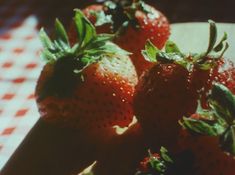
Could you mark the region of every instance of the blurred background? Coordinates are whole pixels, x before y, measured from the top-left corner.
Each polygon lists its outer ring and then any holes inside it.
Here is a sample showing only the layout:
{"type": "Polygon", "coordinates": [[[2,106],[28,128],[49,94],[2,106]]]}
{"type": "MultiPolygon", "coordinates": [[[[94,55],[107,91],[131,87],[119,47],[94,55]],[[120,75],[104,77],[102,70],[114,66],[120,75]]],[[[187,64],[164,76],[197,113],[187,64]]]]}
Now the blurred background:
{"type": "MultiPolygon", "coordinates": [[[[165,14],[169,19],[170,23],[183,22],[196,21],[200,21],[204,22],[209,19],[213,19],[217,22],[235,22],[235,16],[233,11],[235,6],[235,1],[233,0],[180,0],[144,0],[148,3],[152,4],[165,14]]],[[[2,0],[0,3],[0,7],[2,7],[6,4],[13,3],[9,6],[13,9],[9,10],[13,13],[15,8],[19,8],[22,6],[28,6],[32,10],[27,14],[36,14],[42,23],[41,24],[47,25],[54,21],[54,17],[58,17],[63,20],[61,21],[68,22],[71,17],[72,17],[73,13],[72,9],[77,8],[82,8],[90,4],[95,3],[99,3],[105,0],[53,0],[47,1],[49,0],[2,0]]],[[[0,19],[5,17],[1,15],[0,19]]],[[[1,14],[1,8],[0,11],[1,14]]]]}

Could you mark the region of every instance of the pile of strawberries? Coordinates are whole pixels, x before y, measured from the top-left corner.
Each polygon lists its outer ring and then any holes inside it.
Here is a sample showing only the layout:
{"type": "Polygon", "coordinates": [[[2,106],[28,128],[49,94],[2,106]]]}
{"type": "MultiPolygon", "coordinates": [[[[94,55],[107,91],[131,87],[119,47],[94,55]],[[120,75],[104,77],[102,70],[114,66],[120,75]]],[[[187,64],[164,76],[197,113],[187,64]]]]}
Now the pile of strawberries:
{"type": "Polygon", "coordinates": [[[215,23],[209,20],[210,32],[208,48],[202,53],[188,54],[182,53],[175,43],[171,41],[167,41],[170,34],[170,25],[166,17],[153,7],[140,0],[124,1],[107,1],[102,4],[92,5],[82,10],[75,10],[75,16],[67,33],[60,21],[56,19],[54,40],[50,39],[43,29],[39,32],[43,46],[42,56],[46,62],[37,83],[36,92],[36,100],[42,119],[59,127],[74,128],[82,136],[77,138],[82,143],[78,150],[80,152],[79,163],[76,168],[76,172],[80,173],[91,164],[93,165],[90,174],[99,175],[233,175],[235,171],[235,113],[235,99],[233,93],[235,93],[235,68],[232,62],[223,58],[224,53],[228,47],[226,32],[221,40],[217,41],[217,31],[215,23]]]}

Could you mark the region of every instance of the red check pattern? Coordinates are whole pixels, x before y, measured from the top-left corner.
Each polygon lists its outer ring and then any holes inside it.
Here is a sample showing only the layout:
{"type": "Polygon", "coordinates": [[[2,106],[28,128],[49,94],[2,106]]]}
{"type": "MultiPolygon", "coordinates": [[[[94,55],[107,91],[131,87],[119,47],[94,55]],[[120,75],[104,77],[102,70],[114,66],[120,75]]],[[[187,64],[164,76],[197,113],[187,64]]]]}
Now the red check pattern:
{"type": "Polygon", "coordinates": [[[44,26],[49,33],[55,18],[58,17],[65,25],[69,26],[73,13],[73,9],[78,7],[82,8],[95,1],[96,0],[73,0],[69,1],[45,0],[0,0],[0,171],[10,157],[29,131],[32,128],[39,117],[36,106],[34,96],[34,90],[36,82],[42,68],[43,64],[39,57],[41,46],[38,36],[38,30],[40,26],[44,26]]]}
{"type": "Polygon", "coordinates": [[[39,58],[39,51],[41,48],[40,42],[38,38],[38,32],[37,28],[38,24],[38,20],[36,16],[30,13],[29,5],[20,0],[16,1],[12,0],[8,0],[0,3],[0,80],[0,170],[4,165],[38,119],[39,117],[34,98],[34,90],[36,83],[36,81],[42,67],[42,63],[39,58]]]}

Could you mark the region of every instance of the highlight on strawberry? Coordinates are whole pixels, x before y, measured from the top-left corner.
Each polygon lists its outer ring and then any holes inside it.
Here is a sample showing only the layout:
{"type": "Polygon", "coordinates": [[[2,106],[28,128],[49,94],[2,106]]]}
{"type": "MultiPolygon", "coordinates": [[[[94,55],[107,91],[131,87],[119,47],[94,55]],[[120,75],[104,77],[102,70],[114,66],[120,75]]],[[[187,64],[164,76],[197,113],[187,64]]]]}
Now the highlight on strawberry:
{"type": "MultiPolygon", "coordinates": [[[[111,1],[106,1],[102,4],[94,4],[87,7],[83,11],[87,17],[96,27],[98,32],[104,33],[111,33],[116,35],[114,42],[124,49],[128,51],[134,53],[130,56],[136,68],[137,72],[139,76],[148,68],[152,66],[151,62],[146,61],[141,54],[141,51],[144,47],[146,40],[149,39],[159,48],[162,48],[167,40],[170,34],[170,25],[166,17],[158,10],[151,6],[147,4],[142,0],[115,0],[111,1]]],[[[76,35],[75,30],[71,26],[71,33],[70,38],[72,42],[76,41],[76,35]]]]}
{"type": "Polygon", "coordinates": [[[45,121],[57,124],[61,126],[76,128],[88,135],[93,135],[92,139],[104,139],[105,141],[106,136],[115,134],[113,127],[115,125],[122,127],[127,127],[133,118],[133,112],[132,108],[134,88],[137,83],[137,77],[135,69],[129,57],[129,53],[125,51],[110,41],[114,35],[106,34],[97,34],[95,28],[83,14],[80,10],[75,10],[75,14],[74,21],[79,42],[73,45],[70,45],[67,33],[58,18],[55,23],[55,39],[51,40],[42,28],[40,32],[40,37],[44,48],[42,52],[42,56],[46,62],[37,83],[36,90],[36,99],[40,114],[45,121]]]}
{"type": "Polygon", "coordinates": [[[203,97],[205,102],[208,97],[208,93],[212,87],[212,83],[220,73],[219,68],[223,59],[223,54],[228,48],[226,32],[221,40],[217,41],[217,29],[215,23],[211,20],[209,21],[210,29],[210,36],[208,48],[205,52],[198,54],[183,54],[174,42],[170,41],[166,43],[165,51],[160,50],[150,41],[148,41],[142,53],[146,60],[153,62],[154,66],[144,73],[138,83],[134,97],[134,108],[135,114],[144,131],[151,148],[159,148],[159,144],[166,147],[170,150],[177,141],[180,128],[177,121],[183,116],[188,116],[192,114],[196,111],[198,99],[203,97]],[[154,132],[155,139],[151,138],[154,132]]]}

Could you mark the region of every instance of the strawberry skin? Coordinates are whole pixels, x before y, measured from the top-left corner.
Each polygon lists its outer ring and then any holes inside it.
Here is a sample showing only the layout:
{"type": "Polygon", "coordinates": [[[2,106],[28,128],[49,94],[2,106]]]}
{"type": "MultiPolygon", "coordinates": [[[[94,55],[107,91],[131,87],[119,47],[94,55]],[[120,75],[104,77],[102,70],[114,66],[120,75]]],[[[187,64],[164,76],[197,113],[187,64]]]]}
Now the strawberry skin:
{"type": "Polygon", "coordinates": [[[234,94],[235,94],[235,69],[233,61],[226,59],[221,59],[220,62],[219,66],[217,70],[217,72],[219,73],[215,74],[214,79],[215,82],[220,83],[224,85],[234,94]]]}
{"type": "Polygon", "coordinates": [[[136,68],[137,72],[139,76],[146,70],[150,68],[152,64],[144,59],[144,58],[141,54],[141,52],[144,48],[145,44],[148,39],[157,47],[160,49],[164,46],[170,34],[170,28],[169,23],[166,17],[160,12],[154,8],[150,6],[146,5],[149,9],[150,8],[155,17],[150,19],[149,15],[144,12],[138,9],[135,13],[135,19],[137,22],[139,26],[136,28],[130,25],[127,27],[126,31],[121,34],[115,41],[120,47],[133,53],[134,54],[130,56],[136,68]]]}
{"type": "Polygon", "coordinates": [[[166,146],[168,148],[172,142],[178,138],[177,134],[180,127],[177,123],[180,118],[184,115],[189,114],[195,111],[196,107],[196,100],[192,98],[192,96],[188,88],[188,82],[189,72],[185,68],[180,65],[174,64],[161,64],[161,63],[154,66],[140,78],[139,82],[136,88],[134,99],[134,107],[135,113],[145,132],[148,139],[153,146],[153,147],[158,149],[160,145],[166,146]],[[152,139],[153,133],[157,139],[152,139]]]}

